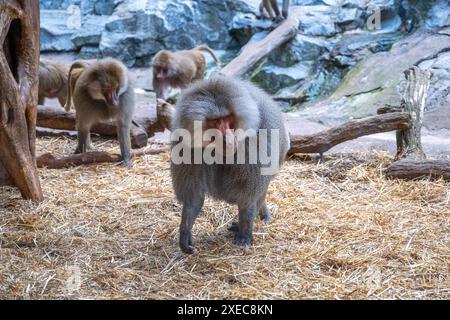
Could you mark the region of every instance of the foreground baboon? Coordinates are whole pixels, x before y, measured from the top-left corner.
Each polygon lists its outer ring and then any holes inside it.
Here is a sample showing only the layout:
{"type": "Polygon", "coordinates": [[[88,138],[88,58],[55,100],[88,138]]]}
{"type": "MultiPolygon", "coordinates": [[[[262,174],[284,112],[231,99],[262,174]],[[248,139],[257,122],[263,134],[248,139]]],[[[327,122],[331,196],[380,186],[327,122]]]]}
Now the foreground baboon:
{"type": "Polygon", "coordinates": [[[70,66],[64,63],[58,62],[44,61],[40,61],[39,66],[39,81],[38,102],[41,106],[45,103],[45,98],[57,98],[61,106],[64,106],[67,96],[67,82],[69,70],[70,66]]]}
{"type": "Polygon", "coordinates": [[[177,198],[183,205],[180,233],[180,247],[184,253],[193,253],[192,232],[193,224],[203,205],[205,195],[237,205],[239,210],[239,221],[229,229],[236,232],[234,243],[238,245],[251,245],[253,225],[257,211],[263,221],[269,221],[271,217],[265,201],[267,189],[278,167],[284,160],[289,146],[289,142],[282,118],[275,102],[264,92],[250,83],[216,74],[209,79],[197,82],[182,92],[176,106],[176,111],[172,124],[172,138],[171,171],[174,190],[177,198]],[[218,156],[219,161],[210,164],[202,157],[199,163],[191,164],[192,156],[197,151],[205,152],[214,148],[214,154],[218,156]],[[204,141],[195,131],[195,127],[200,121],[202,132],[211,128],[217,134],[215,138],[204,141]],[[179,134],[189,132],[193,140],[178,142],[179,134]],[[263,156],[258,152],[264,152],[271,156],[270,161],[263,163],[263,156]],[[263,172],[272,166],[277,168],[273,171],[263,172]],[[188,150],[184,149],[177,155],[180,147],[187,146],[188,150]],[[180,161],[179,156],[186,157],[187,161],[180,161]],[[192,150],[191,158],[184,153],[192,150]],[[228,163],[224,159],[230,158],[234,161],[228,163]],[[244,156],[238,163],[240,155],[244,156]],[[245,147],[243,153],[241,147],[245,147]]]}
{"type": "Polygon", "coordinates": [[[205,58],[201,51],[207,51],[213,58],[216,64],[221,64],[219,60],[211,49],[206,45],[201,45],[193,49],[174,52],[166,50],[159,51],[152,60],[153,74],[153,86],[156,93],[156,97],[162,99],[166,100],[166,93],[169,88],[185,88],[194,81],[204,79],[206,63],[205,58]]]}
{"type": "MultiPolygon", "coordinates": [[[[91,62],[85,64],[77,62],[71,67],[71,77],[72,71],[78,69],[77,73],[78,79],[72,83],[73,87],[73,95],[72,99],[76,112],[76,124],[78,132],[78,145],[74,153],[85,153],[90,147],[90,128],[96,123],[102,120],[116,119],[117,133],[124,165],[131,166],[131,155],[130,130],[134,108],[134,91],[130,83],[128,72],[127,68],[123,64],[116,60],[109,58],[105,59],[91,62]]],[[[69,93],[65,107],[70,106],[71,97],[69,93]]]]}

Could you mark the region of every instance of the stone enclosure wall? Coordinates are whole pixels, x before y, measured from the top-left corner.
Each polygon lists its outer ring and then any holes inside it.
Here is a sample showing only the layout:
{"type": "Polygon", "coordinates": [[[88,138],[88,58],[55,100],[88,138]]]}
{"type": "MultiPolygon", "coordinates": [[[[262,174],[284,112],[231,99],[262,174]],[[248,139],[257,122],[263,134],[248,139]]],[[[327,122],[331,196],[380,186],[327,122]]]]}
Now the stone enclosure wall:
{"type": "MultiPolygon", "coordinates": [[[[331,95],[334,99],[328,102],[340,116],[362,117],[372,113],[374,103],[398,103],[397,86],[400,80],[401,70],[385,73],[386,65],[374,65],[374,61],[388,63],[391,58],[393,66],[400,67],[417,64],[434,68],[436,76],[430,89],[430,109],[436,109],[447,103],[450,84],[449,39],[450,8],[447,0],[291,0],[292,10],[300,10],[299,34],[291,41],[274,52],[248,76],[269,92],[287,108],[304,106],[331,95]],[[368,21],[378,12],[380,20],[375,29],[368,21]],[[401,43],[415,53],[407,55],[397,47],[401,43]],[[431,37],[440,42],[427,45],[423,40],[431,37]],[[369,80],[363,77],[370,71],[373,77],[369,80]],[[404,40],[412,36],[413,42],[404,40]]],[[[257,18],[259,0],[53,0],[41,0],[41,51],[46,52],[74,52],[81,58],[116,57],[131,67],[148,66],[153,55],[162,48],[175,50],[190,48],[205,42],[217,51],[225,62],[237,54],[238,49],[249,41],[256,41],[270,31],[271,21],[257,18]]]]}

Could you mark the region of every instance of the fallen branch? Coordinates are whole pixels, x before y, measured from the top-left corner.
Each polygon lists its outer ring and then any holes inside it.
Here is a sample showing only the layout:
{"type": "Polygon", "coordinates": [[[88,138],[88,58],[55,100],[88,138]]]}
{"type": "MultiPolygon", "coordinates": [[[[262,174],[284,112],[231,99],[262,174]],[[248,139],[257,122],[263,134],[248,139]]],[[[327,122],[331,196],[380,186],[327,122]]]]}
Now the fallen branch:
{"type": "MultiPolygon", "coordinates": [[[[37,158],[37,168],[60,169],[89,164],[108,163],[118,163],[122,161],[121,155],[117,154],[111,154],[107,152],[101,151],[94,151],[81,154],[76,154],[61,158],[55,158],[52,154],[48,153],[42,155],[37,158]]],[[[169,151],[169,147],[161,147],[163,148],[151,149],[144,150],[137,152],[133,153],[133,157],[138,157],[146,155],[154,155],[162,153],[169,151]]]]}
{"type": "MultiPolygon", "coordinates": [[[[75,113],[71,112],[65,112],[63,108],[57,107],[44,106],[38,105],[37,126],[48,128],[63,130],[75,130],[76,124],[75,113]]],[[[132,125],[130,135],[132,146],[134,148],[141,148],[147,145],[148,135],[144,127],[141,126],[138,122],[134,121],[132,125]]],[[[117,130],[114,122],[102,122],[92,126],[91,132],[99,134],[103,136],[117,136],[117,130]]]]}
{"type": "Polygon", "coordinates": [[[404,112],[404,110],[403,108],[398,106],[386,105],[386,106],[378,108],[377,110],[377,114],[383,114],[397,112],[404,112]]]}
{"type": "Polygon", "coordinates": [[[297,153],[317,153],[322,154],[336,145],[349,140],[355,139],[362,136],[378,133],[408,128],[411,127],[409,113],[398,112],[396,113],[389,113],[351,121],[336,127],[331,128],[314,134],[302,136],[296,135],[291,135],[291,148],[289,152],[290,154],[297,153]]]}
{"type": "Polygon", "coordinates": [[[421,178],[425,177],[436,178],[441,178],[441,177],[445,180],[450,180],[450,161],[440,160],[414,160],[404,159],[393,163],[387,168],[386,173],[386,177],[391,178],[405,179],[407,180],[421,178]]]}
{"type": "MultiPolygon", "coordinates": [[[[77,139],[77,134],[75,131],[65,130],[52,129],[48,128],[37,127],[36,130],[36,136],[39,137],[60,137],[62,136],[73,139],[77,139]]],[[[98,134],[93,133],[95,134],[91,134],[91,136],[98,135],[98,134]]]]}
{"type": "Polygon", "coordinates": [[[228,76],[234,76],[238,77],[242,76],[250,70],[256,64],[265,57],[272,51],[291,39],[297,35],[299,22],[297,13],[293,9],[288,18],[264,38],[262,40],[255,42],[251,42],[247,44],[242,48],[241,53],[221,70],[221,73],[228,76]]]}

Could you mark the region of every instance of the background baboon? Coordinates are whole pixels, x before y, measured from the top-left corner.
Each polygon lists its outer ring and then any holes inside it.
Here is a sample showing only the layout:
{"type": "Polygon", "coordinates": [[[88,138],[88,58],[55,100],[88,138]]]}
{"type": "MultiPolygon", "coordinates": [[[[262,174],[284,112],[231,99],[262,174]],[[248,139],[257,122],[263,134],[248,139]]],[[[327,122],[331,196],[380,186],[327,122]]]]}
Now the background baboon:
{"type": "Polygon", "coordinates": [[[41,61],[39,65],[39,81],[38,104],[43,105],[45,101],[45,98],[58,98],[59,103],[63,107],[66,101],[67,95],[67,82],[69,70],[70,66],[64,63],[47,61],[41,61]]]}
{"type": "Polygon", "coordinates": [[[211,49],[206,45],[202,45],[193,49],[174,52],[163,50],[156,54],[152,61],[153,71],[153,86],[155,90],[157,98],[166,99],[166,91],[170,88],[184,88],[194,81],[197,80],[203,79],[205,75],[206,61],[201,51],[207,51],[213,58],[216,63],[220,64],[219,60],[211,49]]]}

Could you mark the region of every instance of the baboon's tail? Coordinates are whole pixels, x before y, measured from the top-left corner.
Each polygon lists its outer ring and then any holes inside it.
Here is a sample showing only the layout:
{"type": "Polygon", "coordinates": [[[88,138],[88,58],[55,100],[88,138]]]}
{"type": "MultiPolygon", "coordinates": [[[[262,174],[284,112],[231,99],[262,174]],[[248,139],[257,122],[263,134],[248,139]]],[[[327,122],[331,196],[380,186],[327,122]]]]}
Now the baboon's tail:
{"type": "Polygon", "coordinates": [[[76,82],[81,74],[82,70],[87,67],[90,64],[84,61],[75,61],[71,66],[69,71],[67,85],[67,99],[64,108],[66,112],[69,112],[71,108],[72,100],[73,89],[74,89],[76,82]],[[80,69],[82,69],[75,73],[73,71],[76,69],[80,69]]]}
{"type": "Polygon", "coordinates": [[[211,55],[217,65],[220,65],[221,63],[219,59],[217,57],[213,51],[208,45],[204,44],[196,47],[195,49],[199,50],[206,51],[211,55]]]}

